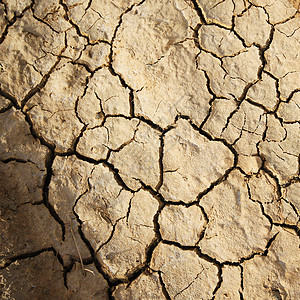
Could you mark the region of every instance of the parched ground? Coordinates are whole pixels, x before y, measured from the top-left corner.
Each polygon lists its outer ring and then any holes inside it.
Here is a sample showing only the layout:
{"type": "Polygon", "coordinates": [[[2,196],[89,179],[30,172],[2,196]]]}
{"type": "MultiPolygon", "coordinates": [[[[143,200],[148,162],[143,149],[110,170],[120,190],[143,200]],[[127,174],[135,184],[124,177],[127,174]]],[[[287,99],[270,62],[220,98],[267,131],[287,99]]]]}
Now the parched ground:
{"type": "Polygon", "coordinates": [[[300,299],[300,67],[300,1],[277,0],[0,0],[0,294],[2,299],[230,299],[300,299]]]}

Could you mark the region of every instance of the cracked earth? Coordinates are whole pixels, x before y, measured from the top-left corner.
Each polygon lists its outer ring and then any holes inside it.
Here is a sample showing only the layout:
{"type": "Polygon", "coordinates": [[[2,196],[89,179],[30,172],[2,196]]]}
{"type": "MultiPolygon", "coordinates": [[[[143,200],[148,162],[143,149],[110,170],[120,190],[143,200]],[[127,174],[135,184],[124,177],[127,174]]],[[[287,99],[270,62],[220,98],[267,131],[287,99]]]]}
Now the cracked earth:
{"type": "Polygon", "coordinates": [[[142,0],[0,0],[0,286],[1,299],[283,299],[300,299],[300,130],[300,0],[142,0]]]}

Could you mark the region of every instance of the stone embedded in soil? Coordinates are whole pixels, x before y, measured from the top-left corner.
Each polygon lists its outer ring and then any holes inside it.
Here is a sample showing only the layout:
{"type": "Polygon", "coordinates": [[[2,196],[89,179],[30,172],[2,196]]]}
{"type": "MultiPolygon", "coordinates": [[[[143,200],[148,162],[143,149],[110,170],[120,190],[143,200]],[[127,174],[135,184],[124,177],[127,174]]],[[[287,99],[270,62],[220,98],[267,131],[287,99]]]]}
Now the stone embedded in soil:
{"type": "Polygon", "coordinates": [[[161,276],[167,291],[171,298],[180,299],[196,299],[200,295],[206,299],[212,298],[214,289],[218,281],[218,268],[213,264],[199,257],[196,252],[188,250],[183,250],[173,245],[169,245],[160,243],[154,251],[150,265],[151,268],[158,271],[161,271],[161,276]]]}
{"type": "Polygon", "coordinates": [[[225,172],[233,166],[234,155],[221,141],[211,141],[192,128],[188,121],[184,120],[179,120],[175,129],[170,130],[165,134],[164,143],[163,168],[163,183],[160,189],[161,193],[167,201],[182,201],[187,203],[196,200],[197,196],[225,174],[225,172]],[[178,185],[183,188],[178,189],[178,185]]]}
{"type": "Polygon", "coordinates": [[[190,207],[170,205],[165,207],[160,213],[158,221],[160,226],[160,230],[162,237],[162,239],[172,241],[179,243],[183,245],[191,246],[196,244],[199,240],[201,234],[204,229],[206,222],[205,218],[200,208],[194,205],[190,207]]]}

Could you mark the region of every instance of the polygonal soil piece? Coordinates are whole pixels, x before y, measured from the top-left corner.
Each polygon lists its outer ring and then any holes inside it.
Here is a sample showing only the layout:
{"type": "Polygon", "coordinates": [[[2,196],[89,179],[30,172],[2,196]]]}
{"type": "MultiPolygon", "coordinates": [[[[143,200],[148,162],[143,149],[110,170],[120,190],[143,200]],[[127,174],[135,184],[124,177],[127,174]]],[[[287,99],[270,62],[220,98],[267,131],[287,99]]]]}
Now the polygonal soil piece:
{"type": "Polygon", "coordinates": [[[84,270],[79,263],[76,262],[69,273],[67,275],[67,282],[68,290],[70,295],[70,299],[99,299],[108,300],[108,285],[106,281],[101,274],[97,270],[94,265],[84,265],[84,270]]]}
{"type": "Polygon", "coordinates": [[[220,287],[215,294],[215,299],[218,300],[224,300],[228,299],[233,300],[237,300],[241,299],[241,294],[242,290],[241,283],[241,271],[239,267],[225,265],[222,269],[222,282],[220,287]]]}
{"type": "Polygon", "coordinates": [[[41,24],[44,23],[48,24],[51,28],[52,29],[57,32],[63,32],[71,28],[72,26],[64,17],[65,13],[64,9],[62,5],[60,5],[59,0],[40,0],[34,2],[33,9],[34,16],[35,16],[41,20],[41,24]]]}
{"type": "Polygon", "coordinates": [[[247,98],[249,97],[251,100],[264,106],[266,109],[270,110],[274,110],[278,101],[277,97],[276,82],[272,77],[263,72],[262,77],[257,83],[250,87],[250,88],[247,93],[247,98]]]}
{"type": "Polygon", "coordinates": [[[235,29],[243,38],[248,47],[254,43],[261,45],[259,46],[264,46],[269,38],[271,29],[272,28],[270,24],[268,24],[268,16],[263,8],[253,6],[241,15],[235,18],[235,29]]]}
{"type": "Polygon", "coordinates": [[[9,20],[13,19],[14,16],[20,16],[24,10],[30,6],[31,5],[31,1],[29,0],[20,1],[16,0],[3,0],[2,3],[4,3],[7,11],[7,16],[9,20]]]}
{"type": "Polygon", "coordinates": [[[201,44],[201,48],[205,49],[205,50],[213,53],[220,57],[227,56],[231,56],[235,55],[244,49],[242,42],[236,37],[232,31],[213,25],[205,25],[200,27],[199,34],[199,41],[201,44]]]}
{"type": "MultiPolygon", "coordinates": [[[[127,186],[135,191],[141,186],[140,181],[154,188],[157,186],[160,180],[159,158],[160,140],[159,132],[153,129],[145,123],[141,122],[134,136],[134,140],[117,152],[112,152],[109,158],[109,162],[113,164],[119,171],[119,174],[127,186]]],[[[137,124],[134,121],[133,124],[137,124]]],[[[133,126],[131,130],[132,132],[133,126]]]]}
{"type": "Polygon", "coordinates": [[[168,245],[161,243],[154,249],[150,266],[153,269],[161,272],[162,279],[169,294],[172,299],[197,299],[200,294],[202,298],[209,299],[213,296],[213,292],[218,282],[218,269],[214,264],[210,263],[205,260],[200,258],[194,251],[185,250],[185,251],[173,245],[168,245]]]}
{"type": "Polygon", "coordinates": [[[6,8],[4,4],[2,2],[0,5],[0,17],[1,15],[0,22],[0,35],[2,36],[7,25],[8,25],[8,21],[6,17],[7,17],[6,10],[5,11],[6,8]]]}
{"type": "Polygon", "coordinates": [[[292,98],[288,103],[282,102],[280,104],[277,112],[278,116],[282,118],[285,122],[299,122],[300,120],[300,92],[299,92],[295,94],[294,94],[292,98]]]}
{"type": "Polygon", "coordinates": [[[200,203],[206,211],[209,221],[207,225],[204,237],[199,244],[202,252],[216,259],[221,262],[226,261],[239,261],[241,258],[249,256],[256,252],[262,252],[265,248],[269,240],[271,227],[267,218],[263,215],[259,204],[252,202],[249,198],[244,176],[238,170],[234,170],[229,175],[227,179],[218,185],[201,199],[200,203]]]}
{"type": "Polygon", "coordinates": [[[38,21],[27,11],[23,17],[17,20],[15,24],[10,29],[2,44],[0,46],[0,61],[4,71],[0,74],[1,88],[15,97],[19,104],[29,92],[41,82],[43,76],[47,74],[57,61],[56,55],[60,54],[64,48],[64,35],[53,31],[45,24],[38,21]]]}
{"type": "Polygon", "coordinates": [[[221,138],[225,138],[230,144],[233,144],[238,153],[244,155],[250,156],[254,155],[258,155],[256,144],[263,139],[262,137],[266,128],[266,115],[264,110],[245,101],[240,105],[239,109],[231,118],[226,128],[224,127],[221,134],[221,138]]]}
{"type": "Polygon", "coordinates": [[[170,205],[165,207],[161,212],[158,220],[160,227],[160,231],[163,239],[165,240],[174,241],[183,245],[191,246],[196,244],[199,240],[200,236],[206,224],[206,221],[202,212],[200,208],[194,205],[190,207],[170,205]]]}
{"type": "Polygon", "coordinates": [[[299,296],[300,284],[298,278],[300,270],[300,262],[299,237],[293,232],[278,229],[279,233],[271,245],[267,254],[267,256],[257,256],[243,263],[243,272],[244,292],[243,292],[245,299],[295,299],[299,296]]]}
{"type": "Polygon", "coordinates": [[[271,142],[281,142],[285,140],[287,136],[287,131],[284,124],[281,120],[277,118],[273,115],[267,115],[266,141],[271,142]]]}
{"type": "Polygon", "coordinates": [[[286,187],[281,189],[282,191],[282,197],[275,202],[264,205],[266,214],[270,216],[274,222],[281,224],[287,224],[295,226],[299,229],[300,215],[300,183],[296,182],[286,187]]]}
{"type": "Polygon", "coordinates": [[[265,158],[265,164],[268,169],[278,177],[280,183],[284,183],[294,176],[299,175],[299,157],[300,141],[299,137],[300,129],[300,123],[293,123],[291,124],[283,124],[286,131],[286,137],[281,141],[264,141],[259,144],[259,148],[260,152],[262,158],[265,158]]]}
{"type": "Polygon", "coordinates": [[[52,167],[52,174],[51,181],[49,185],[49,200],[50,204],[54,207],[57,213],[64,219],[66,223],[69,221],[69,217],[72,212],[73,207],[77,199],[82,195],[89,189],[88,180],[94,167],[94,165],[84,161],[78,159],[74,156],[65,157],[61,157],[57,156],[54,161],[52,167]]]}
{"type": "Polygon", "coordinates": [[[281,188],[282,196],[278,186],[274,178],[273,178],[268,174],[262,171],[260,171],[257,175],[250,178],[248,182],[249,193],[251,194],[251,199],[258,202],[262,203],[265,213],[272,218],[273,222],[279,223],[283,223],[293,225],[297,225],[299,221],[299,211],[300,207],[299,194],[299,183],[292,184],[285,188],[281,188]]]}
{"type": "MultiPolygon", "coordinates": [[[[209,109],[209,102],[212,97],[209,93],[206,84],[207,81],[203,71],[197,70],[195,60],[197,53],[194,49],[192,42],[188,41],[187,42],[173,46],[166,55],[156,62],[150,64],[146,64],[145,70],[142,74],[145,78],[142,87],[135,93],[135,110],[136,114],[145,116],[163,128],[173,123],[175,118],[178,114],[189,115],[196,125],[200,125],[208,113],[209,109]]],[[[141,73],[143,69],[138,70],[141,73]]]]}
{"type": "Polygon", "coordinates": [[[120,16],[135,3],[139,3],[140,1],[127,0],[123,1],[113,1],[105,0],[100,3],[96,1],[89,2],[88,0],[81,1],[67,0],[65,2],[68,8],[68,15],[78,26],[82,34],[89,37],[90,41],[94,43],[103,40],[107,41],[111,41],[115,30],[118,24],[120,16]]]}
{"type": "Polygon", "coordinates": [[[193,42],[185,39],[193,36],[189,24],[192,13],[196,15],[195,11],[191,10],[190,6],[180,1],[169,1],[169,3],[153,0],[144,3],[123,16],[121,25],[117,33],[113,48],[113,67],[136,92],[135,97],[135,113],[149,118],[155,123],[165,127],[173,123],[174,119],[179,112],[183,114],[190,114],[198,125],[203,121],[208,111],[210,96],[206,87],[206,80],[203,73],[196,69],[195,58],[198,53],[194,46],[193,42]]]}
{"type": "Polygon", "coordinates": [[[90,252],[81,238],[78,231],[79,224],[76,219],[73,209],[77,199],[87,191],[89,186],[88,183],[88,179],[93,169],[93,165],[80,160],[73,156],[67,157],[56,157],[52,166],[52,175],[50,183],[48,196],[49,202],[57,214],[64,224],[65,228],[65,240],[61,243],[55,245],[59,250],[62,257],[66,263],[70,263],[70,259],[73,257],[79,259],[79,256],[86,258],[90,256],[90,252]],[[77,247],[79,250],[79,254],[77,249],[77,247]]]}
{"type": "MultiPolygon", "coordinates": [[[[280,89],[283,97],[287,98],[291,92],[299,87],[300,58],[297,51],[293,51],[290,49],[298,49],[299,45],[299,41],[300,33],[298,29],[300,25],[300,18],[294,18],[286,22],[275,27],[275,30],[273,40],[269,48],[265,53],[266,58],[268,62],[266,66],[265,70],[268,71],[276,77],[280,79],[280,89]]],[[[274,3],[279,3],[283,0],[277,0],[279,1],[274,1],[274,3]]],[[[283,1],[288,5],[289,1],[283,1]]],[[[278,11],[281,15],[282,11],[278,11]]]]}
{"type": "Polygon", "coordinates": [[[113,150],[118,151],[133,141],[135,134],[138,129],[139,121],[135,119],[130,120],[120,117],[109,117],[101,127],[98,127],[85,131],[80,139],[76,149],[78,153],[91,158],[98,160],[102,159],[106,159],[109,150],[113,150]]]}
{"type": "Polygon", "coordinates": [[[245,82],[254,82],[257,78],[258,70],[262,63],[260,59],[259,50],[254,46],[249,47],[251,48],[247,48],[247,51],[242,52],[236,56],[230,57],[225,57],[223,60],[224,66],[228,73],[231,78],[239,78],[245,82]]]}
{"type": "Polygon", "coordinates": [[[48,210],[43,204],[37,205],[32,205],[43,201],[43,193],[42,188],[44,176],[44,172],[40,171],[37,166],[31,163],[21,163],[12,161],[6,164],[0,162],[0,257],[4,262],[8,259],[15,256],[24,254],[52,246],[54,240],[60,240],[61,236],[61,229],[59,225],[50,214],[48,210]],[[49,228],[51,228],[51,232],[45,235],[49,228]]]}
{"type": "Polygon", "coordinates": [[[163,293],[161,284],[160,283],[159,277],[155,272],[150,274],[142,274],[136,279],[128,286],[126,284],[122,284],[117,287],[114,293],[115,299],[119,300],[128,300],[151,299],[164,299],[165,297],[163,293]]]}
{"type": "Polygon", "coordinates": [[[230,27],[232,22],[232,18],[235,8],[235,2],[228,0],[221,1],[215,0],[197,0],[197,2],[202,8],[204,12],[206,17],[222,24],[223,25],[230,27]]]}
{"type": "Polygon", "coordinates": [[[257,76],[258,71],[262,63],[259,55],[259,51],[255,46],[251,46],[238,54],[233,56],[224,57],[222,60],[209,53],[202,51],[197,56],[196,60],[198,69],[204,70],[210,79],[210,87],[215,94],[220,97],[235,100],[241,97],[248,83],[253,83],[258,79],[257,76]]]}
{"type": "Polygon", "coordinates": [[[211,141],[192,128],[188,121],[180,119],[177,123],[176,128],[167,132],[165,136],[163,163],[163,184],[160,191],[166,200],[177,201],[183,201],[187,203],[195,200],[197,196],[225,174],[225,172],[233,166],[234,156],[230,150],[220,141],[211,141]],[[183,188],[178,189],[179,186],[183,188]]]}
{"type": "Polygon", "coordinates": [[[106,270],[114,277],[123,278],[135,268],[144,264],[146,259],[146,253],[150,244],[155,238],[153,219],[158,209],[158,201],[153,198],[148,192],[141,190],[136,193],[132,199],[128,215],[121,219],[116,223],[112,238],[101,248],[97,254],[98,259],[100,260],[106,270]]]}
{"type": "Polygon", "coordinates": [[[90,128],[101,125],[103,121],[104,115],[122,115],[129,116],[130,112],[129,101],[129,89],[123,87],[117,76],[113,76],[108,69],[105,68],[97,70],[89,81],[85,95],[78,100],[78,115],[83,122],[90,128]]]}
{"type": "Polygon", "coordinates": [[[297,183],[292,184],[284,189],[285,193],[284,192],[284,197],[295,206],[296,210],[297,209],[299,213],[300,211],[300,184],[299,182],[295,182],[297,183]]]}
{"type": "Polygon", "coordinates": [[[25,294],[29,299],[68,299],[67,290],[64,285],[63,272],[62,267],[53,252],[45,252],[34,257],[18,260],[5,269],[0,270],[0,282],[1,286],[0,295],[2,299],[24,299],[25,294]]]}
{"type": "Polygon", "coordinates": [[[78,60],[79,62],[84,64],[88,66],[93,72],[97,68],[99,68],[104,66],[108,64],[109,59],[110,47],[108,44],[104,43],[98,43],[100,44],[91,45],[87,45],[82,52],[81,55],[78,60]]]}
{"type": "MultiPolygon", "coordinates": [[[[266,11],[268,14],[270,23],[275,24],[280,22],[285,23],[283,22],[289,19],[295,15],[299,9],[299,2],[297,6],[297,0],[288,0],[290,1],[282,0],[278,0],[274,1],[266,1],[269,2],[265,7],[266,11]]],[[[259,2],[258,6],[259,5],[263,5],[264,4],[259,1],[255,0],[255,2],[259,2]]]]}
{"type": "Polygon", "coordinates": [[[71,64],[68,60],[63,60],[51,75],[46,86],[41,91],[31,98],[26,107],[33,123],[35,130],[49,142],[54,145],[57,152],[67,152],[74,146],[75,140],[80,133],[83,125],[77,117],[76,115],[75,108],[77,99],[83,94],[86,82],[87,72],[82,66],[71,64]]]}
{"type": "MultiPolygon", "coordinates": [[[[188,37],[188,33],[192,34],[189,28],[188,20],[186,20],[182,10],[177,8],[177,1],[172,0],[168,3],[157,0],[152,0],[143,3],[142,5],[138,6],[123,16],[121,25],[118,30],[113,46],[114,53],[113,58],[113,66],[117,73],[121,74],[127,83],[135,90],[142,88],[146,81],[152,79],[143,73],[147,70],[146,66],[156,62],[166,54],[172,45],[188,37]]],[[[188,8],[184,6],[183,10],[188,8]]]]}
{"type": "Polygon", "coordinates": [[[222,98],[220,99],[215,99],[212,104],[212,108],[210,114],[203,127],[203,129],[215,138],[217,137],[221,137],[223,130],[224,132],[224,127],[226,126],[227,120],[230,115],[237,107],[237,103],[234,100],[222,98]]]}
{"type": "Polygon", "coordinates": [[[264,110],[245,101],[237,108],[236,103],[228,100],[218,99],[213,102],[212,112],[203,128],[210,133],[212,133],[214,137],[223,138],[235,148],[239,154],[238,159],[238,166],[242,168],[245,173],[257,172],[261,164],[261,159],[258,157],[257,144],[261,140],[266,128],[266,115],[264,110]]]}
{"type": "Polygon", "coordinates": [[[20,160],[29,161],[37,165],[41,170],[45,170],[45,160],[47,155],[50,151],[46,147],[40,144],[40,142],[31,135],[30,128],[28,124],[25,120],[25,116],[21,112],[16,110],[15,108],[11,108],[11,109],[4,113],[0,114],[0,156],[1,160],[14,159],[20,160]]]}
{"type": "Polygon", "coordinates": [[[273,178],[267,173],[263,171],[261,171],[256,175],[251,177],[248,182],[249,191],[252,200],[257,201],[263,204],[271,203],[278,199],[279,191],[278,192],[278,187],[274,178],[273,178]]]}
{"type": "Polygon", "coordinates": [[[82,229],[85,236],[96,250],[106,242],[108,241],[115,225],[120,219],[126,216],[130,203],[130,201],[133,196],[130,192],[123,189],[116,181],[112,172],[101,164],[94,167],[89,178],[89,190],[81,196],[76,203],[74,209],[82,223],[82,229]]]}

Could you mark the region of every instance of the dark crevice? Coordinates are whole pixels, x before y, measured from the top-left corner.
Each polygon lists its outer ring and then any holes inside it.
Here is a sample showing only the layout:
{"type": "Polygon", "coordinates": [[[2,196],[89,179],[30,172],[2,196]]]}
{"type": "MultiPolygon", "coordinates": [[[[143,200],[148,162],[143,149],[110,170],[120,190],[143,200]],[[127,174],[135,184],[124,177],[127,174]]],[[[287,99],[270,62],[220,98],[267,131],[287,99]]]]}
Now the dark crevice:
{"type": "Polygon", "coordinates": [[[258,78],[261,79],[262,77],[262,73],[265,68],[265,67],[267,64],[267,60],[265,56],[265,53],[270,47],[274,37],[275,28],[272,26],[271,28],[269,37],[266,43],[263,47],[259,46],[259,53],[262,64],[259,69],[258,72],[258,78]]]}
{"type": "Polygon", "coordinates": [[[197,16],[198,14],[200,20],[203,24],[207,24],[207,22],[204,11],[203,10],[199,5],[197,0],[191,0],[191,1],[193,4],[194,8],[197,13],[197,16]]]}
{"type": "Polygon", "coordinates": [[[300,238],[300,228],[296,225],[294,225],[282,223],[273,222],[273,225],[280,227],[284,229],[289,229],[294,231],[299,238],[300,238]]]}
{"type": "Polygon", "coordinates": [[[106,161],[103,162],[103,163],[106,167],[110,168],[109,169],[113,174],[115,179],[120,186],[122,186],[122,188],[133,193],[135,193],[135,191],[129,188],[125,183],[119,174],[119,170],[112,164],[106,161]]]}
{"type": "Polygon", "coordinates": [[[167,300],[171,300],[172,299],[169,294],[168,292],[165,284],[162,277],[162,272],[160,271],[158,271],[159,279],[162,289],[162,291],[164,295],[167,300]]]}
{"type": "Polygon", "coordinates": [[[120,82],[123,87],[129,89],[129,99],[130,115],[132,118],[135,114],[134,99],[134,89],[126,83],[125,79],[122,76],[122,75],[116,72],[113,66],[113,58],[114,52],[113,48],[114,46],[114,42],[116,38],[117,33],[123,21],[123,16],[129,12],[136,6],[140,5],[146,0],[142,0],[139,4],[134,4],[132,5],[120,15],[118,24],[115,29],[110,43],[110,52],[108,58],[109,56],[109,64],[108,68],[112,75],[118,77],[120,82]]]}
{"type": "Polygon", "coordinates": [[[53,174],[52,167],[55,157],[54,150],[50,151],[45,163],[46,167],[46,176],[44,180],[43,189],[43,202],[44,204],[48,209],[53,218],[60,224],[62,231],[62,239],[64,242],[65,238],[65,225],[63,221],[59,216],[52,205],[50,204],[49,199],[49,187],[51,180],[53,174]]]}
{"type": "Polygon", "coordinates": [[[17,109],[19,109],[22,107],[19,104],[17,99],[9,93],[4,90],[0,87],[0,96],[2,96],[10,101],[11,101],[12,105],[17,109]]]}
{"type": "Polygon", "coordinates": [[[41,254],[42,253],[46,252],[50,252],[54,250],[52,247],[47,247],[49,248],[44,248],[39,250],[27,253],[19,254],[19,255],[7,258],[6,258],[4,263],[0,265],[0,270],[3,269],[7,268],[8,266],[17,261],[29,258],[35,257],[41,254]]]}
{"type": "Polygon", "coordinates": [[[215,299],[215,295],[220,288],[222,284],[223,280],[222,273],[222,267],[219,265],[217,265],[218,269],[218,279],[219,279],[217,284],[213,292],[213,296],[214,295],[212,299],[212,300],[215,299]]]}
{"type": "Polygon", "coordinates": [[[9,104],[5,107],[1,109],[0,110],[0,114],[4,113],[10,110],[13,106],[13,104],[11,103],[9,104]]]}
{"type": "Polygon", "coordinates": [[[155,190],[159,190],[161,187],[163,183],[163,176],[164,172],[163,167],[163,163],[164,147],[164,135],[161,135],[160,138],[159,156],[159,164],[160,174],[160,178],[158,183],[155,188],[155,190]]]}

